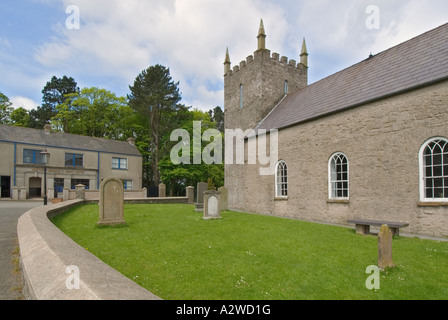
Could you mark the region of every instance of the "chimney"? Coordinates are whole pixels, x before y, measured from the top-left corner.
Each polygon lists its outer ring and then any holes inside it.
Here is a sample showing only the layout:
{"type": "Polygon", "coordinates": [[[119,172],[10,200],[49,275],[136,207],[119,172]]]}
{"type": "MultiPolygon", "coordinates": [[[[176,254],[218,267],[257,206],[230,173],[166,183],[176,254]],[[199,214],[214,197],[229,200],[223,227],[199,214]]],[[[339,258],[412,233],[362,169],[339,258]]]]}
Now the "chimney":
{"type": "Polygon", "coordinates": [[[51,126],[50,124],[46,124],[44,127],[45,134],[51,134],[51,126]]]}
{"type": "Polygon", "coordinates": [[[131,137],[132,138],[128,138],[127,141],[130,145],[135,146],[135,138],[131,137]]]}

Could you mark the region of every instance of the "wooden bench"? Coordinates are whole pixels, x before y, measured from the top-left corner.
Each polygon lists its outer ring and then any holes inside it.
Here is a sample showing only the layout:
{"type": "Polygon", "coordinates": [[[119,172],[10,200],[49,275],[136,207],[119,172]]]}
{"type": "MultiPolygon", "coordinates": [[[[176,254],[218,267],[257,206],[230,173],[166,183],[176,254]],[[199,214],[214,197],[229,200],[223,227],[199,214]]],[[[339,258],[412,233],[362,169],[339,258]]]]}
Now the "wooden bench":
{"type": "Polygon", "coordinates": [[[383,225],[388,225],[388,226],[393,233],[393,235],[399,236],[399,229],[402,228],[409,226],[409,224],[407,223],[398,222],[384,221],[369,220],[361,219],[355,219],[353,220],[349,220],[346,222],[357,225],[356,226],[356,233],[364,235],[366,235],[370,233],[370,226],[380,227],[383,225]]]}

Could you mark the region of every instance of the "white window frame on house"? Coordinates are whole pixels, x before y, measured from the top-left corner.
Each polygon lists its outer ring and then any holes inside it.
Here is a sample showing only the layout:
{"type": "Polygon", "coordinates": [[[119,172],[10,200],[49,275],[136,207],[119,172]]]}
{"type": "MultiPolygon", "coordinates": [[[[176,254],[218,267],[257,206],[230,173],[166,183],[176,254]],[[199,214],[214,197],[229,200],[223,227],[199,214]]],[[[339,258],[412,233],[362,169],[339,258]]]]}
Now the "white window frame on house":
{"type": "Polygon", "coordinates": [[[420,201],[432,203],[437,202],[448,202],[448,139],[443,137],[436,137],[427,140],[421,147],[419,153],[419,175],[420,201]],[[434,196],[437,191],[439,193],[439,197],[434,196]],[[428,196],[428,191],[431,191],[432,196],[428,196]],[[436,147],[442,152],[438,153],[436,147]],[[430,154],[425,153],[429,150],[430,154]],[[432,180],[430,184],[428,180],[432,180]]]}
{"type": "Polygon", "coordinates": [[[123,180],[123,187],[125,191],[128,191],[133,190],[133,181],[131,180],[123,180]]]}
{"type": "Polygon", "coordinates": [[[345,154],[341,152],[337,152],[332,155],[329,160],[328,165],[328,192],[330,200],[349,200],[350,191],[349,176],[349,162],[348,158],[345,154]],[[344,158],[346,162],[346,171],[344,171],[344,158]],[[339,194],[342,193],[342,195],[339,194]]]}
{"type": "Polygon", "coordinates": [[[275,196],[276,198],[287,199],[288,197],[288,167],[286,162],[282,160],[281,160],[277,162],[275,170],[275,196]]]}
{"type": "Polygon", "coordinates": [[[127,170],[128,168],[128,159],[126,158],[113,157],[112,160],[112,169],[117,170],[127,170]],[[115,162],[114,164],[114,160],[118,160],[118,162],[115,162]]]}

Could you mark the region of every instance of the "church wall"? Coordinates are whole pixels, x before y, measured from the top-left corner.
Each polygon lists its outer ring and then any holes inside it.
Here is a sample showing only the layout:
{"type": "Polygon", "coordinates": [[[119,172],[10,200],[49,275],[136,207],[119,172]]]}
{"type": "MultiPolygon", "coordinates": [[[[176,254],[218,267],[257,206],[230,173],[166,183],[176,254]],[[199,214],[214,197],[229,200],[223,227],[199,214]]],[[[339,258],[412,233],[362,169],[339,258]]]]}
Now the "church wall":
{"type": "Polygon", "coordinates": [[[435,85],[413,91],[281,130],[279,134],[279,160],[285,160],[288,165],[288,200],[275,199],[275,176],[259,176],[257,165],[226,166],[226,184],[229,188],[229,207],[240,210],[327,223],[346,224],[347,219],[360,218],[407,222],[411,225],[401,231],[436,236],[448,236],[448,206],[422,206],[419,202],[419,149],[430,138],[439,136],[448,138],[448,81],[435,85]],[[342,152],[348,157],[350,173],[349,177],[350,189],[349,201],[340,203],[329,200],[328,187],[328,161],[335,152],[342,152]]]}

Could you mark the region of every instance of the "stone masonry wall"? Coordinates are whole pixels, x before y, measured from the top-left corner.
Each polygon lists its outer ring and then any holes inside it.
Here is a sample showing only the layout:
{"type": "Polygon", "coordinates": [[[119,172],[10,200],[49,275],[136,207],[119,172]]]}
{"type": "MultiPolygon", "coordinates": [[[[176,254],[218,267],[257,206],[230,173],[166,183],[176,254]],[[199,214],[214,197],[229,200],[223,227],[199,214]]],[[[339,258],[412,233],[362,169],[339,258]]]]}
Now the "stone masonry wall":
{"type": "Polygon", "coordinates": [[[302,64],[297,64],[295,60],[289,60],[285,57],[279,58],[279,55],[275,53],[271,54],[269,50],[265,49],[257,50],[257,51],[227,73],[224,78],[225,94],[224,108],[225,110],[225,127],[231,129],[240,128],[244,130],[252,128],[267,115],[270,110],[279,102],[284,95],[284,85],[286,79],[290,93],[307,85],[307,68],[302,64]],[[240,85],[243,85],[243,108],[240,108],[240,85]]]}
{"type": "Polygon", "coordinates": [[[448,137],[448,80],[439,84],[413,91],[281,130],[279,134],[279,160],[286,160],[288,167],[288,200],[275,200],[275,185],[274,176],[259,176],[257,165],[226,165],[226,185],[229,189],[229,207],[233,209],[301,219],[319,222],[346,224],[347,219],[360,218],[407,222],[411,225],[402,231],[435,236],[448,236],[448,204],[436,206],[424,206],[419,203],[419,149],[431,137],[448,137]],[[335,152],[343,152],[349,159],[349,169],[350,197],[348,203],[330,201],[328,191],[328,161],[335,152]]]}

